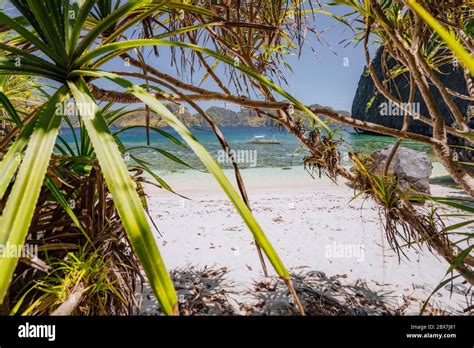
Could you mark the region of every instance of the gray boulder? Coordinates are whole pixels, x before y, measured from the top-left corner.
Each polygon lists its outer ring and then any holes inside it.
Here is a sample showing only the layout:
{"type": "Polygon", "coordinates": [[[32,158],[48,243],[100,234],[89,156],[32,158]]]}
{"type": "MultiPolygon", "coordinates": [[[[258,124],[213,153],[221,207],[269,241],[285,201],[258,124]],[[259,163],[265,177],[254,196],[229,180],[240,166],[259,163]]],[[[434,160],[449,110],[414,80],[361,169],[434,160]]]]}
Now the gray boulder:
{"type": "MultiPolygon", "coordinates": [[[[431,161],[425,153],[406,148],[400,147],[391,162],[388,173],[393,174],[397,177],[401,190],[414,190],[421,193],[430,194],[430,188],[429,179],[431,175],[433,167],[431,161]]],[[[376,174],[382,176],[388,158],[393,147],[390,148],[374,152],[371,156],[373,160],[373,162],[370,169],[376,174]]]]}

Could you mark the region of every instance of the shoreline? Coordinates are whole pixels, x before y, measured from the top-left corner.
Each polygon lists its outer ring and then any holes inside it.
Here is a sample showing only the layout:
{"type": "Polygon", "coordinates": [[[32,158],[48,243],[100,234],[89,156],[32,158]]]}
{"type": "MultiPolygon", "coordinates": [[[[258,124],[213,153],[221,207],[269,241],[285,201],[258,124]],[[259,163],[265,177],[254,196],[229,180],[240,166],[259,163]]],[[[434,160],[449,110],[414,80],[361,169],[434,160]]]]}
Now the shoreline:
{"type": "MultiPolygon", "coordinates": [[[[314,179],[302,168],[289,170],[261,168],[242,171],[254,215],[289,270],[296,272],[303,270],[324,272],[328,276],[340,276],[345,283],[352,284],[362,282],[369,287],[388,294],[385,300],[397,303],[410,299],[406,314],[418,314],[421,304],[442,279],[449,266],[443,259],[432,254],[423,246],[421,250],[413,248],[405,250],[409,260],[402,258],[399,262],[397,254],[388,247],[375,203],[360,197],[352,201],[355,192],[341,180],[337,185],[327,178],[314,179]]],[[[264,278],[251,234],[231,204],[209,174],[199,174],[182,173],[169,182],[175,190],[190,199],[185,199],[151,186],[146,185],[150,212],[160,231],[156,236],[166,266],[171,270],[189,266],[204,267],[225,267],[228,271],[227,276],[236,286],[238,293],[237,297],[241,303],[252,303],[253,299],[248,294],[254,283],[264,278]]],[[[464,296],[457,294],[450,295],[448,290],[443,289],[433,298],[436,307],[449,313],[462,314],[464,296]]],[[[448,186],[431,185],[433,195],[460,195],[460,190],[448,186]]],[[[274,272],[267,259],[267,268],[273,276],[274,272]]],[[[434,170],[435,178],[439,178],[440,170],[434,170]]],[[[231,179],[233,171],[229,170],[225,173],[231,179]]]]}
{"type": "MultiPolygon", "coordinates": [[[[305,190],[309,187],[315,186],[333,191],[335,185],[327,176],[323,175],[319,177],[317,172],[310,173],[301,165],[291,167],[291,169],[284,169],[281,167],[266,167],[246,168],[240,169],[241,174],[247,190],[257,192],[271,192],[276,188],[280,188],[284,187],[288,190],[305,190]]],[[[158,175],[168,183],[174,191],[185,196],[197,194],[223,194],[222,190],[213,177],[208,173],[196,170],[186,169],[187,170],[172,172],[158,172],[158,175]]],[[[435,162],[433,165],[433,171],[430,179],[437,184],[431,186],[449,185],[453,184],[452,180],[448,177],[448,173],[441,164],[435,162]]],[[[237,190],[237,186],[233,169],[223,169],[224,173],[237,190]]],[[[150,185],[148,191],[153,195],[160,194],[175,196],[173,193],[158,189],[150,185]]],[[[345,181],[342,179],[338,181],[338,185],[344,185],[345,181]]],[[[344,166],[349,169],[349,166],[344,166]]]]}

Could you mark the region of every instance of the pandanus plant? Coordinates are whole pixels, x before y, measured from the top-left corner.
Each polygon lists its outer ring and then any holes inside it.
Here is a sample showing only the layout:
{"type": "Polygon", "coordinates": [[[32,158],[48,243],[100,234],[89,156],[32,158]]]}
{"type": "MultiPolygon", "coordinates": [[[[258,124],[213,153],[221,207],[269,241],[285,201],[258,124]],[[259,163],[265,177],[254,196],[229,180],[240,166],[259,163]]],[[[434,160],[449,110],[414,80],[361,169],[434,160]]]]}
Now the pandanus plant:
{"type": "MultiPolygon", "coordinates": [[[[407,0],[398,1],[390,0],[333,0],[328,5],[343,5],[347,12],[343,17],[354,33],[353,42],[363,42],[368,72],[376,87],[376,94],[369,104],[380,94],[403,110],[403,124],[398,134],[389,134],[393,129],[376,129],[378,125],[363,122],[368,128],[382,134],[397,136],[398,140],[392,149],[381,178],[367,171],[359,158],[353,156],[358,172],[358,178],[363,178],[355,185],[371,195],[387,213],[385,226],[389,242],[398,250],[396,238],[404,241],[405,246],[412,244],[409,237],[424,242],[452,265],[448,273],[455,269],[470,283],[474,284],[473,262],[470,245],[472,234],[462,241],[469,247],[459,247],[460,243],[451,241],[445,228],[436,225],[445,223],[438,217],[432,219],[430,212],[421,214],[410,204],[409,200],[424,201],[429,200],[463,210],[470,209],[456,200],[420,197],[408,199],[396,193],[397,189],[388,173],[390,162],[405,139],[416,140],[430,145],[439,160],[451,176],[467,195],[474,197],[474,179],[465,168],[473,164],[459,160],[456,150],[460,148],[472,152],[474,134],[471,123],[472,117],[467,110],[461,110],[456,101],[460,99],[472,101],[474,97],[473,81],[474,63],[472,2],[467,1],[407,0]],[[440,78],[440,73],[454,66],[464,71],[465,86],[456,86],[459,90],[452,90],[440,78]],[[410,134],[409,130],[414,119],[432,127],[432,135],[419,138],[419,134],[410,134]],[[370,55],[369,44],[373,40],[380,46],[382,74],[378,74],[370,55]],[[416,96],[426,104],[427,114],[423,115],[405,106],[415,102],[416,96]],[[408,85],[408,94],[404,101],[397,86],[408,85]],[[464,146],[451,145],[448,136],[457,138],[464,146]],[[441,112],[441,102],[446,105],[447,111],[441,112]],[[439,93],[440,98],[436,98],[434,92],[439,93]]],[[[464,223],[451,228],[463,227],[464,223]]]]}
{"type": "MultiPolygon", "coordinates": [[[[0,43],[0,75],[23,75],[39,77],[55,86],[51,97],[23,121],[18,122],[19,133],[0,162],[0,197],[7,200],[0,219],[0,244],[22,245],[27,235],[61,125],[61,120],[68,117],[61,106],[73,103],[95,154],[125,231],[164,312],[169,315],[178,314],[177,297],[152,233],[141,201],[122,156],[123,148],[111,132],[103,115],[88,87],[88,82],[92,80],[108,80],[139,100],[176,130],[217,181],[237,210],[278,274],[287,284],[298,306],[299,302],[291,283],[290,275],[248,207],[233,187],[216,162],[179,119],[174,115],[152,94],[130,81],[105,70],[104,66],[117,56],[140,47],[152,46],[156,47],[165,46],[178,47],[211,56],[223,63],[232,65],[246,75],[284,97],[300,109],[305,111],[317,122],[328,129],[310,110],[267,78],[226,56],[201,46],[170,40],[177,32],[171,32],[150,38],[120,42],[121,35],[142,20],[157,12],[188,11],[211,17],[215,15],[210,11],[190,4],[186,1],[156,0],[132,0],[122,4],[118,2],[87,0],[12,0],[17,18],[0,11],[0,28],[16,34],[13,39],[0,43]],[[13,185],[8,197],[4,197],[12,181],[13,185]]],[[[18,259],[3,257],[0,261],[0,302],[5,299],[18,259]]],[[[179,29],[179,33],[196,30],[196,25],[179,29]]]]}

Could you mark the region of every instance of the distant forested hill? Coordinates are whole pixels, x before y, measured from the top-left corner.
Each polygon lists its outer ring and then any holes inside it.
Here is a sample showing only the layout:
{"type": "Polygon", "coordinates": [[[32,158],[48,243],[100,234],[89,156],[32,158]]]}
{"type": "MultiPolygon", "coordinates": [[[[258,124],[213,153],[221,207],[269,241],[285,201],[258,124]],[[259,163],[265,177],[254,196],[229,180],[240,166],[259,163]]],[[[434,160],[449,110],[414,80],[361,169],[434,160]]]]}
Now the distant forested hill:
{"type": "MultiPolygon", "coordinates": [[[[247,126],[256,127],[273,125],[273,121],[267,117],[259,117],[255,111],[247,109],[243,109],[239,111],[230,110],[223,107],[213,106],[207,109],[206,113],[215,120],[218,126],[224,126],[228,127],[237,126],[247,126]]],[[[177,116],[186,126],[203,127],[208,127],[207,122],[198,114],[193,114],[187,109],[181,109],[181,113],[179,105],[172,104],[167,104],[166,107],[177,116]]],[[[141,111],[121,118],[114,125],[124,127],[145,124],[145,112],[141,111]]],[[[164,127],[168,124],[156,115],[152,113],[150,120],[150,125],[157,127],[164,127]]],[[[349,117],[350,117],[350,113],[346,111],[338,111],[349,117]]],[[[319,106],[317,103],[311,106],[319,106]]]]}

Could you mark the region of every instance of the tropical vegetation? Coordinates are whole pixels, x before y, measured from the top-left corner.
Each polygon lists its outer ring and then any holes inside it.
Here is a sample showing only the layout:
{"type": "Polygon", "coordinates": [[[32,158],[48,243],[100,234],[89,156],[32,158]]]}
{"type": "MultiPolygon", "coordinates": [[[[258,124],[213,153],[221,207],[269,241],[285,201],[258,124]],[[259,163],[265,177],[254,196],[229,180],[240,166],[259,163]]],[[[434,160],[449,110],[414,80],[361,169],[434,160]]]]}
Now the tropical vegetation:
{"type": "MultiPolygon", "coordinates": [[[[247,192],[237,164],[233,164],[239,188],[235,190],[217,163],[183,123],[161,102],[165,101],[192,108],[205,119],[227,152],[230,146],[215,121],[199,106],[198,101],[219,100],[237,104],[252,110],[293,134],[309,152],[304,164],[335,180],[341,176],[352,182],[357,190],[378,203],[385,218],[384,226],[392,246],[397,250],[404,244],[426,243],[450,264],[448,274],[453,270],[473,284],[471,248],[463,249],[450,236],[469,223],[441,228],[440,217],[420,210],[412,203],[428,200],[451,205],[472,214],[469,204],[448,199],[405,194],[398,190],[395,178],[387,174],[379,176],[366,170],[365,159],[351,149],[350,156],[356,172],[343,168],[339,149],[343,140],[321,118],[399,138],[394,152],[406,138],[430,145],[451,176],[467,195],[474,197],[474,182],[463,164],[453,160],[453,150],[448,142],[448,134],[460,138],[470,147],[474,134],[468,125],[467,111],[458,109],[451,97],[474,99],[473,17],[468,2],[438,1],[346,0],[332,1],[329,5],[347,8],[347,15],[337,16],[330,12],[331,7],[304,0],[258,0],[252,1],[208,0],[10,0],[0,13],[0,88],[1,116],[5,123],[5,135],[1,138],[0,187],[0,244],[20,245],[26,243],[39,244],[41,257],[0,258],[0,300],[3,312],[11,314],[133,314],[136,284],[143,282],[142,268],[164,312],[169,315],[179,314],[176,292],[156,243],[143,190],[144,171],[154,179],[153,184],[173,192],[172,188],[151,169],[145,158],[134,157],[132,166],[125,159],[129,151],[111,128],[117,120],[139,110],[145,112],[147,137],[154,132],[176,145],[191,149],[215,179],[239,213],[255,240],[263,269],[267,275],[265,257],[288,287],[301,314],[304,310],[293,287],[290,274],[252,213],[247,192]],[[285,81],[286,55],[300,52],[307,42],[306,33],[312,30],[308,23],[315,15],[327,15],[349,26],[354,34],[353,40],[364,42],[368,69],[381,94],[403,108],[403,101],[387,85],[400,74],[409,73],[410,99],[418,90],[429,107],[429,115],[407,114],[403,130],[398,130],[356,120],[328,108],[306,106],[279,86],[285,81]],[[203,82],[190,84],[168,74],[147,55],[170,51],[172,60],[181,73],[192,74],[194,64],[206,70],[205,80],[212,81],[217,90],[204,89],[203,82]],[[456,58],[469,86],[469,95],[460,95],[444,86],[435,74],[444,63],[456,58]],[[372,69],[369,46],[372,40],[384,50],[384,58],[397,62],[382,80],[372,69]],[[452,112],[453,124],[445,124],[428,85],[433,83],[452,112]],[[426,136],[407,132],[411,117],[433,126],[433,136],[426,136]],[[165,121],[179,134],[179,138],[149,124],[153,114],[165,121]],[[70,127],[75,140],[72,146],[60,136],[62,126],[70,127]],[[115,104],[140,104],[139,109],[121,108],[115,104]],[[224,77],[216,73],[217,69],[225,71],[224,77]]],[[[185,165],[183,161],[165,149],[158,148],[160,154],[185,165]]],[[[471,241],[472,234],[466,233],[462,245],[471,241]]]]}

